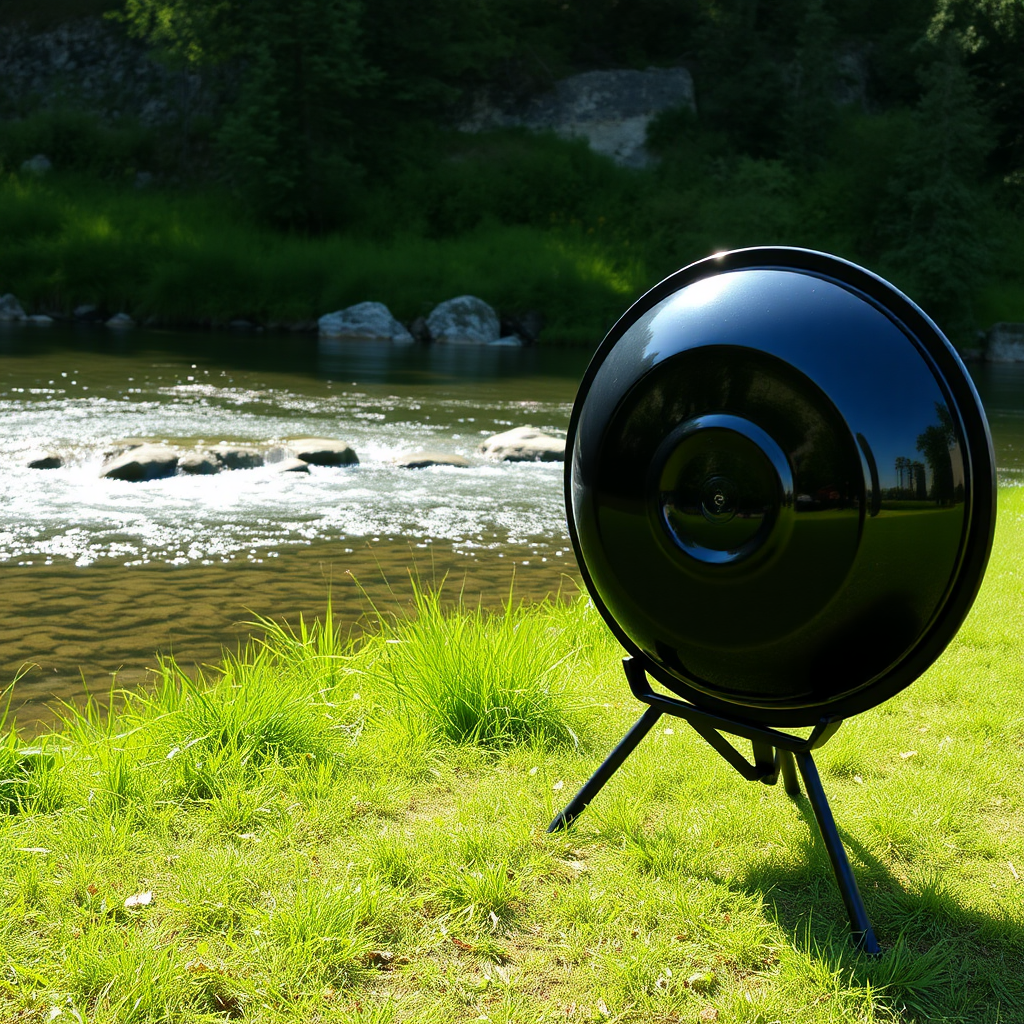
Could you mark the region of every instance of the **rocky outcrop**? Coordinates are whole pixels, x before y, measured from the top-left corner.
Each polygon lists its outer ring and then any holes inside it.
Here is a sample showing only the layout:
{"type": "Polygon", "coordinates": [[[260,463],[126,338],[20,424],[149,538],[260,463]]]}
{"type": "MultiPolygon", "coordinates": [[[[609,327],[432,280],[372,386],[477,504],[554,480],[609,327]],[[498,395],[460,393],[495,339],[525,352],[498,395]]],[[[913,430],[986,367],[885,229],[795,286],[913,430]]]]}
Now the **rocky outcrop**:
{"type": "Polygon", "coordinates": [[[429,450],[424,450],[402,454],[395,457],[394,463],[401,467],[415,469],[439,466],[447,466],[463,468],[471,466],[470,461],[459,455],[429,450]]]}
{"type": "Polygon", "coordinates": [[[1005,363],[1010,362],[1024,362],[1024,323],[1013,323],[1001,322],[993,325],[988,333],[987,359],[991,362],[1005,363]]]}
{"type": "Polygon", "coordinates": [[[357,465],[359,460],[354,450],[347,444],[338,440],[319,438],[303,438],[287,442],[284,447],[287,455],[299,459],[308,464],[320,466],[340,466],[357,465]]]}
{"type": "Polygon", "coordinates": [[[496,342],[500,336],[500,321],[495,311],[484,301],[474,296],[463,295],[438,304],[427,317],[426,326],[432,339],[437,343],[456,344],[486,344],[496,342]]]}
{"type": "Polygon", "coordinates": [[[158,479],[174,475],[178,461],[178,453],[172,449],[163,445],[143,444],[130,449],[103,466],[100,474],[101,478],[129,481],[141,481],[158,479]]]}
{"type": "Polygon", "coordinates": [[[486,439],[479,447],[480,452],[490,458],[503,461],[539,461],[543,462],[564,461],[565,453],[565,440],[545,433],[529,426],[523,426],[514,428],[486,439]]]}
{"type": "Polygon", "coordinates": [[[474,132],[497,128],[518,126],[537,131],[552,131],[564,138],[583,137],[592,149],[625,166],[640,167],[652,161],[645,145],[648,125],[659,112],[681,107],[695,109],[693,81],[688,69],[678,68],[590,71],[560,80],[551,91],[519,103],[497,104],[485,97],[478,97],[471,112],[458,126],[461,131],[474,132]]]}
{"type": "Polygon", "coordinates": [[[28,468],[45,470],[61,468],[64,464],[61,456],[57,454],[48,452],[41,452],[31,454],[26,463],[28,468]]]}
{"type": "Polygon", "coordinates": [[[72,20],[44,32],[6,24],[0,35],[0,66],[3,70],[4,102],[14,110],[29,110],[37,106],[85,109],[109,123],[127,115],[145,126],[161,126],[200,114],[215,118],[232,86],[233,68],[227,67],[206,69],[203,74],[157,61],[146,46],[129,38],[122,27],[109,19],[88,17],[72,20]]]}
{"type": "Polygon", "coordinates": [[[412,335],[391,313],[387,306],[378,302],[366,301],[323,316],[318,321],[319,332],[321,336],[363,341],[388,341],[400,343],[411,343],[415,340],[412,335]]]}

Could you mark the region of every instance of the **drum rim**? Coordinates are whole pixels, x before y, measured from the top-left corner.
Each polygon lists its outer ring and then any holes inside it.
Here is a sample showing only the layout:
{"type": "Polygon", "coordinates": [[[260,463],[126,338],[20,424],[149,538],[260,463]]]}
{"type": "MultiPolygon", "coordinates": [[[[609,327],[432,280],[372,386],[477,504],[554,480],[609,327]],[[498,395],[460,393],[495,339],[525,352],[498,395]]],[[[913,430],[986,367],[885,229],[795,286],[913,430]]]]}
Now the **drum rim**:
{"type": "Polygon", "coordinates": [[[626,652],[645,661],[649,674],[661,684],[704,710],[770,726],[812,726],[824,718],[845,718],[881,704],[917,679],[939,656],[961,627],[979,591],[990,555],[995,529],[997,483],[991,434],[977,390],[959,355],[940,329],[913,301],[883,278],[854,263],[821,251],[785,246],[760,246],[727,251],[696,261],[671,274],[637,299],[612,327],[595,352],[583,376],[574,401],[567,432],[564,489],[568,531],[583,582],[598,611],[626,652]],[[575,444],[581,415],[595,378],[615,345],[640,317],[669,296],[700,279],[731,271],[755,269],[794,271],[832,281],[861,296],[894,320],[926,359],[952,397],[964,429],[966,470],[965,522],[958,558],[945,598],[907,653],[852,692],[813,706],[798,708],[762,708],[713,697],[676,675],[660,669],[620,627],[598,591],[583,556],[572,504],[572,484],[575,444]]]}

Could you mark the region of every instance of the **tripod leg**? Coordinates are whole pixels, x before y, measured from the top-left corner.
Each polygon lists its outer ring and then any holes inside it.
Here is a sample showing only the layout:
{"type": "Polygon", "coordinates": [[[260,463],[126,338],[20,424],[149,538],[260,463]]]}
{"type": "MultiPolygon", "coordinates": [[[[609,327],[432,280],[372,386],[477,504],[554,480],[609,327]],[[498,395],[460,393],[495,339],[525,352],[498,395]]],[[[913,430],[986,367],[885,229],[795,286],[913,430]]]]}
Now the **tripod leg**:
{"type": "Polygon", "coordinates": [[[651,706],[646,711],[593,774],[567,806],[555,817],[548,829],[549,833],[570,827],[608,780],[659,719],[663,713],[651,706]]]}
{"type": "Polygon", "coordinates": [[[796,752],[795,757],[821,834],[848,914],[854,939],[861,948],[870,955],[879,955],[881,951],[876,939],[847,856],[837,829],[812,756],[809,752],[796,752]]]}
{"type": "Polygon", "coordinates": [[[801,792],[794,756],[790,750],[779,749],[779,758],[785,791],[789,796],[798,796],[801,792]]]}

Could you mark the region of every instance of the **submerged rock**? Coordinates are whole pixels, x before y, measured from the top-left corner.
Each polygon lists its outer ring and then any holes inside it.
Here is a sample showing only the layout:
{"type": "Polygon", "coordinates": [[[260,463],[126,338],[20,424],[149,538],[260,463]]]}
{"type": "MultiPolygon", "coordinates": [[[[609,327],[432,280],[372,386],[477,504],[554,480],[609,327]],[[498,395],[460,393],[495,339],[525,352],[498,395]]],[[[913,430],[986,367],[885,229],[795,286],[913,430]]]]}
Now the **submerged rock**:
{"type": "Polygon", "coordinates": [[[426,450],[401,454],[394,459],[395,464],[402,467],[415,469],[436,466],[468,467],[472,464],[462,456],[437,451],[426,450]]]}
{"type": "Polygon", "coordinates": [[[129,481],[142,481],[162,478],[174,475],[178,461],[178,452],[164,445],[143,444],[133,448],[103,466],[100,474],[101,478],[129,481]]]}
{"type": "Polygon", "coordinates": [[[269,464],[273,472],[282,474],[285,473],[309,473],[309,463],[297,458],[286,457],[269,464]]]}
{"type": "Polygon", "coordinates": [[[565,453],[565,440],[545,433],[529,426],[521,426],[492,436],[481,443],[479,450],[488,457],[504,461],[564,461],[565,453]]]}
{"type": "Polygon", "coordinates": [[[433,340],[438,343],[457,344],[485,344],[496,342],[500,336],[500,321],[495,311],[484,301],[474,296],[464,295],[443,302],[434,308],[427,318],[426,325],[433,340]]]}
{"type": "Polygon", "coordinates": [[[73,316],[75,320],[84,322],[93,323],[97,322],[103,319],[103,314],[97,305],[91,304],[81,304],[73,309],[73,316]]]}
{"type": "Polygon", "coordinates": [[[287,442],[285,448],[290,455],[306,463],[321,466],[337,466],[356,465],[360,462],[353,449],[343,441],[320,438],[303,438],[287,442]]]}
{"type": "Polygon", "coordinates": [[[378,341],[382,340],[403,343],[411,343],[415,340],[412,335],[391,313],[387,306],[378,302],[367,301],[324,315],[318,322],[320,336],[369,341],[378,341]]]}

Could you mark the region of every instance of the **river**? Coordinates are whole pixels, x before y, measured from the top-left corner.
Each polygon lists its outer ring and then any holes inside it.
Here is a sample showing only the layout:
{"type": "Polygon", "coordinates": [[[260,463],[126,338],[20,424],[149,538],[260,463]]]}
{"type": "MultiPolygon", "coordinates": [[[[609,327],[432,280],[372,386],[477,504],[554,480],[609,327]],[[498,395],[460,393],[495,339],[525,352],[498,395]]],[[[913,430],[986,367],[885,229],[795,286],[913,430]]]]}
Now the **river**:
{"type": "MultiPolygon", "coordinates": [[[[526,601],[572,587],[578,575],[565,527],[560,464],[492,464],[475,453],[482,438],[520,424],[564,433],[576,387],[590,354],[576,350],[401,346],[324,342],[305,337],[49,328],[0,326],[0,407],[6,428],[0,458],[0,597],[5,612],[0,631],[0,680],[18,679],[12,706],[20,723],[30,727],[53,716],[47,702],[81,700],[85,693],[142,685],[158,651],[170,652],[187,664],[212,662],[249,634],[253,615],[296,618],[322,613],[329,595],[342,622],[354,627],[372,605],[392,609],[409,600],[409,572],[494,606],[513,593],[526,601]],[[99,479],[98,468],[119,439],[145,438],[188,449],[225,442],[264,448],[301,436],[337,437],[353,446],[361,462],[353,468],[313,467],[309,475],[277,474],[266,468],[135,483],[99,479]],[[408,470],[392,464],[395,455],[426,447],[466,456],[473,466],[408,470]],[[30,450],[57,450],[66,462],[59,470],[33,470],[24,466],[30,450]]],[[[1024,480],[1024,367],[979,367],[975,375],[993,426],[1000,477],[1007,484],[1024,480]]]]}

